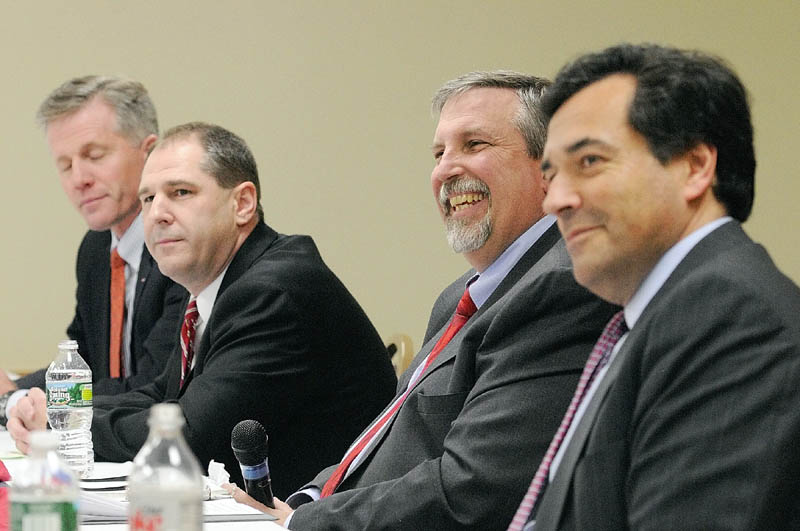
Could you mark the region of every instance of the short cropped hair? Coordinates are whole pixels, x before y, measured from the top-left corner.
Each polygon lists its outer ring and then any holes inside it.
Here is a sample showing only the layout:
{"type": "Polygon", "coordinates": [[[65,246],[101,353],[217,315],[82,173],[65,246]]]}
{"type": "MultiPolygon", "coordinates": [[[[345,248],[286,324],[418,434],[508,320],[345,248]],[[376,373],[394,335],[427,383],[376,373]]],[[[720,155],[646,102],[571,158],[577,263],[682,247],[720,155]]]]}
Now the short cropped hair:
{"type": "Polygon", "coordinates": [[[513,90],[517,93],[521,105],[518,114],[513,121],[525,140],[528,154],[531,158],[541,159],[546,137],[546,123],[539,105],[542,95],[551,82],[547,79],[528,75],[512,71],[499,70],[497,71],[476,71],[465,74],[447,82],[437,91],[432,100],[432,111],[439,115],[449,99],[476,88],[501,88],[513,90]]]}
{"type": "Polygon", "coordinates": [[[252,182],[255,186],[257,197],[257,211],[260,221],[264,220],[263,208],[260,203],[261,193],[257,167],[256,162],[248,146],[242,138],[220,126],[202,122],[191,122],[170,128],[158,142],[154,149],[175,141],[196,138],[205,151],[205,158],[201,164],[201,169],[216,179],[220,187],[230,189],[243,182],[252,182]]]}
{"type": "Polygon", "coordinates": [[[44,129],[54,120],[78,111],[96,96],[102,97],[105,102],[115,110],[118,132],[135,144],[142,142],[146,137],[152,134],[158,135],[158,121],[155,107],[145,87],[137,81],[118,77],[91,75],[68,80],[49,94],[39,107],[36,117],[38,124],[44,129]]]}
{"type": "Polygon", "coordinates": [[[690,51],[650,44],[621,44],[596,53],[584,55],[562,68],[542,102],[542,108],[548,122],[563,103],[586,86],[614,74],[630,74],[636,78],[636,87],[628,118],[631,127],[645,138],[653,155],[663,164],[703,142],[717,149],[716,181],[712,189],[716,198],[732,217],[742,222],[750,216],[754,197],[754,177],[756,164],[753,143],[753,131],[746,90],[734,72],[721,59],[696,51],[690,51]]]}

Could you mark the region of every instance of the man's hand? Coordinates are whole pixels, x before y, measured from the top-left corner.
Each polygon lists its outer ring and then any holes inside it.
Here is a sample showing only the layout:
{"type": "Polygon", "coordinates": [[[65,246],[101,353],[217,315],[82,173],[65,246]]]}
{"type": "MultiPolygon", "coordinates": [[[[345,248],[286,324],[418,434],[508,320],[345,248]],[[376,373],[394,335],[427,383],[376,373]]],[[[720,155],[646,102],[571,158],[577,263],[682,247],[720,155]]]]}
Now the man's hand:
{"type": "Polygon", "coordinates": [[[4,370],[0,369],[0,395],[16,390],[18,387],[14,381],[9,378],[7,373],[4,370]]]}
{"type": "Polygon", "coordinates": [[[287,517],[293,512],[291,507],[274,496],[273,498],[276,509],[272,509],[257,501],[250,496],[243,490],[234,484],[227,483],[222,485],[232,496],[238,503],[244,504],[271,515],[277,518],[276,523],[283,526],[287,517]]]}
{"type": "Polygon", "coordinates": [[[14,440],[19,451],[26,454],[29,452],[30,436],[30,432],[37,430],[43,430],[47,428],[46,397],[45,392],[38,388],[32,388],[25,397],[21,398],[10,411],[6,428],[14,440]]]}

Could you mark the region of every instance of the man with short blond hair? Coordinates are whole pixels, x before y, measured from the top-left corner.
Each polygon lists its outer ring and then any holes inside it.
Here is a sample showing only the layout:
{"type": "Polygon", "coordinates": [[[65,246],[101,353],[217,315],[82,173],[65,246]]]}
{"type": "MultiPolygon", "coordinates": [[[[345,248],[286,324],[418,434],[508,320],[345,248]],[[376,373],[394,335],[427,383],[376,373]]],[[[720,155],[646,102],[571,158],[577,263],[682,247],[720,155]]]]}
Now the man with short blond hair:
{"type": "MultiPolygon", "coordinates": [[[[144,243],[137,192],[144,163],[158,135],[156,110],[144,86],[137,81],[116,77],[91,75],[68,80],[48,95],[37,112],[37,120],[43,129],[65,193],[90,228],[79,247],[76,266],[77,283],[75,316],[67,329],[67,336],[78,341],[80,353],[91,369],[94,395],[118,393],[151,383],[166,365],[168,356],[174,347],[184,290],[162,275],[144,243]]],[[[12,382],[0,369],[0,423],[5,424],[6,412],[32,387],[44,388],[46,369],[42,368],[12,382]]]]}

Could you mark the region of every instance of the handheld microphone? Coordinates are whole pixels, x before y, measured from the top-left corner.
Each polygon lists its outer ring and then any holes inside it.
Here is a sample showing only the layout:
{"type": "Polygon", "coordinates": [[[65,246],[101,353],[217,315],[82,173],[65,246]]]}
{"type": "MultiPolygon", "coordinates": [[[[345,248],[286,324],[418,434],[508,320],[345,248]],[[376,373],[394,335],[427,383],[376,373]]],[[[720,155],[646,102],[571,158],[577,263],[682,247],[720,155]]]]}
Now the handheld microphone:
{"type": "Polygon", "coordinates": [[[245,485],[246,492],[256,500],[271,508],[275,508],[271,486],[271,481],[267,462],[268,444],[268,437],[262,424],[255,420],[243,420],[233,428],[231,436],[231,446],[234,454],[240,466],[245,485]]]}

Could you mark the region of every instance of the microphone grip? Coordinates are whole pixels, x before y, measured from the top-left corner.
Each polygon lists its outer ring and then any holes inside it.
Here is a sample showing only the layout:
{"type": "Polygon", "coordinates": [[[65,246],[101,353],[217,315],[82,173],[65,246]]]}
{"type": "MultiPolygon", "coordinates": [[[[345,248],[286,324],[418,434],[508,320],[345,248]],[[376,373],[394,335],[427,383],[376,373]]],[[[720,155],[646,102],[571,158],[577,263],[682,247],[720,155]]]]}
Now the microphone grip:
{"type": "Polygon", "coordinates": [[[241,465],[241,469],[246,492],[256,500],[271,508],[275,508],[271,486],[271,480],[266,460],[262,463],[254,466],[249,466],[241,465]]]}

